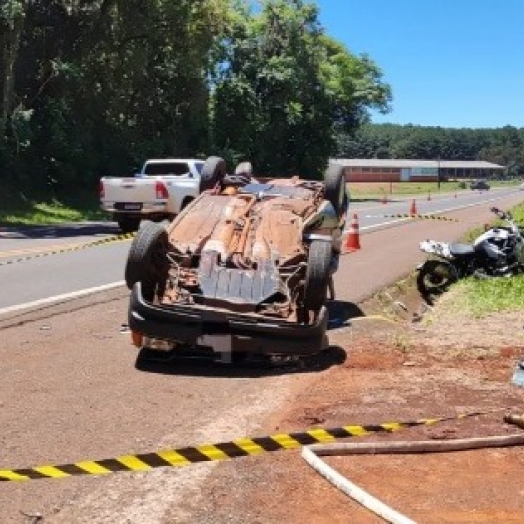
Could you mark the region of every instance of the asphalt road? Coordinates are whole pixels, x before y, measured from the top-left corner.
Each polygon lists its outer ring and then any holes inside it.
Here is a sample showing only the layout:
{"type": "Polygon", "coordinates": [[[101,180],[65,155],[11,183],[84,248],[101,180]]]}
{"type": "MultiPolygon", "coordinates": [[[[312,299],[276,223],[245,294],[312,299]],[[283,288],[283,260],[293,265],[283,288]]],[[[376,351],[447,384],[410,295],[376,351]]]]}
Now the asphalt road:
{"type": "MultiPolygon", "coordinates": [[[[120,330],[126,318],[128,292],[123,287],[27,312],[21,311],[0,314],[1,343],[0,348],[0,470],[110,458],[129,453],[144,453],[162,449],[305,429],[286,426],[279,417],[312,383],[347,358],[346,350],[336,346],[320,358],[297,367],[272,369],[252,367],[231,368],[218,365],[175,364],[171,366],[147,365],[137,359],[137,350],[130,345],[129,334],[120,330]]],[[[22,523],[42,521],[53,523],[141,523],[183,522],[214,523],[210,494],[227,497],[227,484],[214,485],[208,480],[217,462],[177,469],[165,468],[149,472],[2,483],[0,522],[22,523]]],[[[347,306],[410,271],[419,256],[418,241],[426,236],[453,239],[471,227],[471,222],[482,223],[490,217],[488,204],[448,213],[458,222],[405,221],[396,226],[369,232],[362,237],[362,250],[344,257],[336,277],[337,305],[347,306]]],[[[37,297],[121,278],[127,245],[123,243],[83,250],[76,253],[55,255],[1,267],[3,294],[16,293],[9,304],[21,303],[21,289],[30,288],[38,292],[37,297]],[[61,282],[69,282],[70,288],[60,287],[61,282]]],[[[278,487],[261,478],[256,487],[262,500],[278,487]]],[[[501,198],[497,204],[506,208],[521,201],[523,196],[515,193],[501,198]]],[[[241,507],[226,522],[243,523],[241,507]]],[[[383,206],[362,205],[363,215],[383,206]]],[[[265,456],[251,459],[255,469],[258,460],[271,460],[265,456]]],[[[336,341],[337,330],[330,332],[330,342],[336,341]]]]}
{"type": "Polygon", "coordinates": [[[431,194],[414,197],[393,198],[385,203],[380,201],[371,203],[367,201],[363,202],[353,201],[351,207],[350,212],[358,213],[361,231],[367,231],[383,227],[387,224],[398,224],[402,220],[412,220],[386,216],[390,215],[409,215],[414,204],[418,214],[433,214],[444,217],[458,209],[467,209],[475,206],[484,205],[488,208],[508,196],[519,195],[524,201],[524,193],[520,193],[515,187],[479,192],[475,191],[467,192],[450,193],[433,195],[431,194]]]}

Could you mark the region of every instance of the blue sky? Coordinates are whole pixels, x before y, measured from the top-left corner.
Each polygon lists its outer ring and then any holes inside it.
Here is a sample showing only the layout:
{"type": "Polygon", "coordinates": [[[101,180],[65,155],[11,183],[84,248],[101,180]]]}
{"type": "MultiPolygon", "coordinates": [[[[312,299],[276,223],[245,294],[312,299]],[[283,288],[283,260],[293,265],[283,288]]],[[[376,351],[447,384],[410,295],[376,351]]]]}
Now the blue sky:
{"type": "Polygon", "coordinates": [[[327,33],[344,43],[352,54],[367,54],[382,69],[384,81],[391,85],[393,94],[392,112],[382,115],[373,113],[372,121],[376,123],[387,122],[428,126],[483,128],[495,128],[507,125],[524,128],[524,0],[315,0],[320,10],[320,20],[327,33]]]}

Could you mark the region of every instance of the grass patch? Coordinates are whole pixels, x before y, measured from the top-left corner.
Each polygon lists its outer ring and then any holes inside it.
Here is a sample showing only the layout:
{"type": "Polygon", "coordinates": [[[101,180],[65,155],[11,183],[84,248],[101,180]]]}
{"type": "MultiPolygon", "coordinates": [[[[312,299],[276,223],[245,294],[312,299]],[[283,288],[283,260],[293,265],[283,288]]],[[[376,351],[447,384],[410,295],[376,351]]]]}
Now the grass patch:
{"type": "Polygon", "coordinates": [[[100,209],[98,198],[90,194],[81,194],[71,198],[62,200],[54,199],[28,200],[19,195],[15,196],[11,195],[2,201],[0,208],[0,224],[13,226],[22,225],[40,225],[97,220],[95,221],[106,220],[110,217],[100,209]]]}
{"type": "MultiPolygon", "coordinates": [[[[485,280],[471,277],[453,285],[457,290],[456,299],[453,303],[453,307],[458,310],[467,310],[472,316],[479,318],[494,312],[524,310],[524,274],[508,277],[501,277],[485,280]]],[[[524,225],[524,205],[518,205],[510,210],[516,223],[524,225]]],[[[483,232],[485,228],[475,228],[467,233],[460,241],[470,242],[483,232]]],[[[506,223],[497,218],[492,223],[497,225],[506,223]]]]}
{"type": "Polygon", "coordinates": [[[474,318],[480,318],[488,314],[503,311],[515,311],[524,309],[524,274],[506,278],[503,277],[486,280],[471,278],[466,279],[458,283],[453,287],[457,289],[456,299],[453,303],[453,308],[459,310],[467,310],[474,318]]]}
{"type": "MultiPolygon", "coordinates": [[[[441,182],[439,190],[437,182],[355,182],[347,183],[352,199],[369,199],[382,197],[385,195],[394,196],[429,195],[427,194],[436,195],[440,193],[466,192],[470,193],[469,182],[466,183],[466,189],[462,187],[463,183],[456,181],[441,182]]],[[[516,187],[521,181],[489,181],[490,187],[516,187]]]]}

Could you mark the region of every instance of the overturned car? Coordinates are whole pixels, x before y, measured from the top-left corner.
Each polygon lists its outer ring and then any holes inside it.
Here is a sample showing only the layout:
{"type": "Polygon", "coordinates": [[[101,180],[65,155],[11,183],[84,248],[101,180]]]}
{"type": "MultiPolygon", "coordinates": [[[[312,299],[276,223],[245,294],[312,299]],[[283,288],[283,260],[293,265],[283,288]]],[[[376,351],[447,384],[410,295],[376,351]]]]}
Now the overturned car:
{"type": "Polygon", "coordinates": [[[136,347],[167,351],[187,350],[219,357],[225,361],[234,357],[255,356],[303,356],[317,353],[328,346],[327,335],[328,314],[326,306],[329,290],[333,293],[332,276],[337,269],[347,208],[349,200],[342,167],[333,165],[325,171],[323,182],[297,178],[253,179],[249,163],[241,164],[234,175],[227,175],[225,161],[218,157],[208,157],[201,174],[214,187],[205,191],[192,202],[167,226],[147,221],[133,240],[126,263],[125,280],[131,291],[128,322],[136,347]]]}

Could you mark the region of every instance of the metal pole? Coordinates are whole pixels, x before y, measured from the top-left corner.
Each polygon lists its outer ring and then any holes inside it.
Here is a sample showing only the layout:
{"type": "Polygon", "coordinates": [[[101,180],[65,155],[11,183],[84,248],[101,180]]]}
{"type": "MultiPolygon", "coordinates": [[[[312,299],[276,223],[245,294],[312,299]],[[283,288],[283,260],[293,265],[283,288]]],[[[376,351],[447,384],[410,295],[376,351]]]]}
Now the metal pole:
{"type": "Polygon", "coordinates": [[[440,156],[438,156],[437,161],[437,183],[438,191],[440,191],[441,178],[440,167],[440,156]]]}

